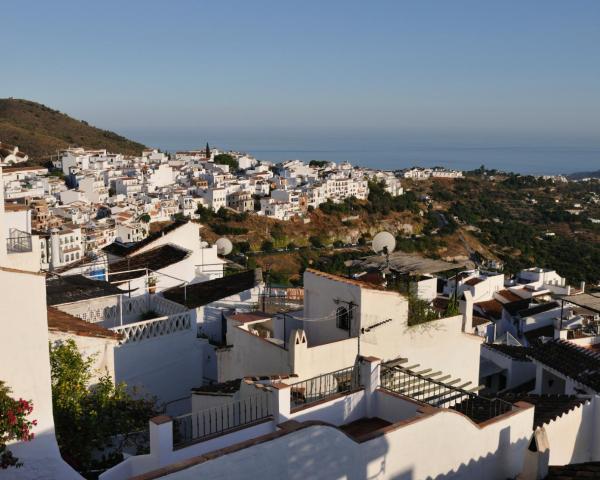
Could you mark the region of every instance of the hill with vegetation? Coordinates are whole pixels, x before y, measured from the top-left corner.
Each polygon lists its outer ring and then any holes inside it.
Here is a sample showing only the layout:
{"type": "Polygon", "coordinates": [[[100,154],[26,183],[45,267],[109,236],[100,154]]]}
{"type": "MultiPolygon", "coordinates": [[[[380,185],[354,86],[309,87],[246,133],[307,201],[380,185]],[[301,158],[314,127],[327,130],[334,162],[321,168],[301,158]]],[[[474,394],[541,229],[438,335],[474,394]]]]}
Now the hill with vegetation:
{"type": "Polygon", "coordinates": [[[234,254],[243,252],[250,267],[256,265],[270,270],[272,281],[284,284],[299,284],[303,270],[309,266],[334,273],[346,273],[345,260],[370,255],[369,242],[378,231],[386,230],[396,235],[398,250],[461,263],[470,262],[473,266],[503,263],[505,273],[513,274],[524,268],[535,266],[554,269],[576,286],[581,280],[593,284],[600,281],[600,190],[600,181],[563,183],[527,176],[482,170],[470,172],[462,179],[433,179],[422,181],[404,180],[405,195],[393,198],[380,185],[371,183],[369,198],[365,201],[350,199],[338,204],[328,202],[309,212],[306,218],[284,222],[248,214],[237,214],[223,210],[216,213],[200,209],[203,237],[210,241],[224,235],[234,242],[234,254]]]}
{"type": "Polygon", "coordinates": [[[590,178],[600,178],[600,170],[595,170],[597,171],[576,172],[568,175],[567,178],[571,179],[572,180],[580,180],[590,178]]]}
{"type": "Polygon", "coordinates": [[[146,146],[130,140],[111,131],[96,128],[84,121],[75,119],[63,113],[36,102],[21,99],[5,98],[0,100],[0,140],[9,144],[18,146],[20,150],[29,155],[31,164],[43,164],[50,160],[50,155],[55,155],[57,150],[71,146],[80,146],[90,148],[105,148],[111,152],[133,155],[139,155],[146,146]]]}

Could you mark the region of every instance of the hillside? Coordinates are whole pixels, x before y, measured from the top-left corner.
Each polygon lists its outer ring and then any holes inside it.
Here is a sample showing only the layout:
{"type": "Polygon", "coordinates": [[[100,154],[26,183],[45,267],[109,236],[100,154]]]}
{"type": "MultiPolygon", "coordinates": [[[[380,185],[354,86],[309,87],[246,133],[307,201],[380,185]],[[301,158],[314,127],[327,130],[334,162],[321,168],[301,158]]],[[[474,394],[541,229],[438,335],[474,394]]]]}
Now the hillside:
{"type": "Polygon", "coordinates": [[[571,180],[579,180],[587,178],[600,178],[600,170],[595,170],[597,171],[583,172],[576,172],[568,175],[567,177],[571,180]]]}
{"type": "Polygon", "coordinates": [[[132,155],[139,154],[145,148],[142,144],[132,141],[113,132],[90,126],[87,122],[78,120],[58,111],[41,104],[26,100],[6,98],[0,100],[0,140],[13,145],[17,145],[19,149],[29,155],[31,164],[43,164],[49,160],[49,156],[55,154],[57,149],[65,148],[71,146],[81,146],[91,148],[105,148],[109,151],[132,155]]]}

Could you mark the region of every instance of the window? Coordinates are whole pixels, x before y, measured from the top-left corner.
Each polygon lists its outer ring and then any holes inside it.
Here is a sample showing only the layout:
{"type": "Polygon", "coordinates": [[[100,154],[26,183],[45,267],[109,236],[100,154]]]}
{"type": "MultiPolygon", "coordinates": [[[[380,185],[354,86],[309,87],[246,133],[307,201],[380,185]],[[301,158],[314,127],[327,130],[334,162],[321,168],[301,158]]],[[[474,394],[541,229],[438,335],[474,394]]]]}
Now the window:
{"type": "Polygon", "coordinates": [[[336,311],[336,326],[341,329],[350,330],[350,315],[348,309],[345,307],[339,306],[336,311]]]}

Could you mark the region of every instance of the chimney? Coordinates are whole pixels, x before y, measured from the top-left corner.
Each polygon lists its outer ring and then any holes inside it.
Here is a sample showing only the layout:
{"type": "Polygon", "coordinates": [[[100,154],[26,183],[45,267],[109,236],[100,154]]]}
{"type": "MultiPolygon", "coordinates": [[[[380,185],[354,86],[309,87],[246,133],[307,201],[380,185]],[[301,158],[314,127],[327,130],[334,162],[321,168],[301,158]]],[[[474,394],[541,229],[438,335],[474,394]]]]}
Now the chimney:
{"type": "Polygon", "coordinates": [[[463,295],[464,299],[459,300],[459,305],[460,311],[463,316],[463,332],[468,333],[473,333],[473,296],[471,290],[464,290],[463,295]]]}

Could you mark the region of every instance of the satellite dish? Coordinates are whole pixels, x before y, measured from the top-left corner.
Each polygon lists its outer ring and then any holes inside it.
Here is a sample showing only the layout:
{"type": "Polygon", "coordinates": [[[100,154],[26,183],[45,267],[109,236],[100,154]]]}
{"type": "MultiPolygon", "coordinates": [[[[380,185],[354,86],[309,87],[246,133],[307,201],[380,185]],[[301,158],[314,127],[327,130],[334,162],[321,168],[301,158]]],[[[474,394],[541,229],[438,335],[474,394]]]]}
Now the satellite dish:
{"type": "Polygon", "coordinates": [[[227,255],[232,252],[233,247],[232,243],[228,238],[222,237],[216,241],[217,249],[217,253],[220,255],[227,255]]]}
{"type": "Polygon", "coordinates": [[[372,244],[372,248],[375,253],[380,254],[382,253],[386,255],[394,251],[396,245],[396,241],[394,236],[390,232],[384,231],[377,234],[373,239],[372,244]]]}

